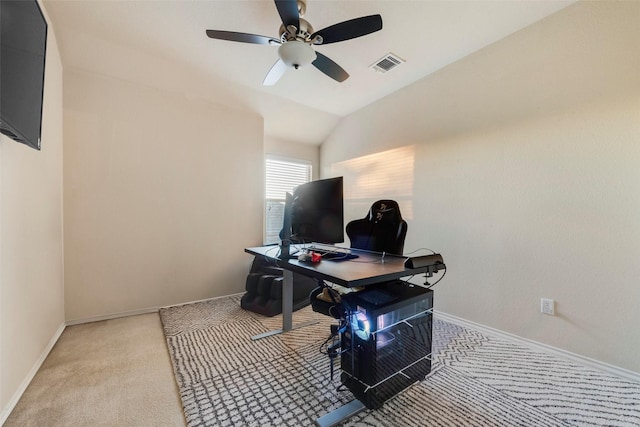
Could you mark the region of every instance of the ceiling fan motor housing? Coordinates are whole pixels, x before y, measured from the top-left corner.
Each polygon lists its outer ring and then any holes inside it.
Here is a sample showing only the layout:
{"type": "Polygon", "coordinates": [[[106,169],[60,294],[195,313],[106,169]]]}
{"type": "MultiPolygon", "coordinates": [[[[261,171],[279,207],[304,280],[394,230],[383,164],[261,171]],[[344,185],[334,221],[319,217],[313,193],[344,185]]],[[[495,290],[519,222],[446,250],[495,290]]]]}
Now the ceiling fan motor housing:
{"type": "Polygon", "coordinates": [[[311,35],[314,31],[310,23],[299,17],[299,29],[292,24],[285,28],[282,24],[280,28],[280,38],[282,43],[278,50],[278,54],[281,60],[287,65],[296,69],[307,65],[313,62],[317,56],[311,45],[311,35]]]}
{"type": "Polygon", "coordinates": [[[300,28],[296,28],[295,26],[291,25],[285,28],[284,25],[281,25],[279,31],[281,43],[285,43],[291,41],[296,40],[308,43],[311,43],[311,36],[314,32],[313,28],[309,22],[301,18],[300,17],[299,24],[300,28]]]}

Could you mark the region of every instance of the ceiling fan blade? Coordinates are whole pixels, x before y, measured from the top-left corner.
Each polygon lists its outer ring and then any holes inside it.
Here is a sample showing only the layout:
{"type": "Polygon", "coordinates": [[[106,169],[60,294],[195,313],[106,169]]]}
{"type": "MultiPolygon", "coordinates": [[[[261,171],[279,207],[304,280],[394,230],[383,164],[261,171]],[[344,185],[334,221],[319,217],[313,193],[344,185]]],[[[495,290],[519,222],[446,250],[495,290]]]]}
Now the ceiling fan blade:
{"type": "Polygon", "coordinates": [[[280,44],[280,40],[270,37],[252,34],[229,31],[209,30],[205,30],[208,37],[216,39],[256,44],[265,44],[267,45],[280,44]]]}
{"type": "Polygon", "coordinates": [[[370,15],[338,23],[320,30],[311,35],[312,40],[316,35],[320,35],[323,39],[322,44],[334,43],[359,37],[378,31],[382,29],[382,19],[380,15],[370,15]]]}
{"type": "Polygon", "coordinates": [[[267,74],[263,82],[263,86],[271,86],[275,84],[283,76],[286,71],[288,67],[283,61],[279,59],[272,67],[267,74]]]}
{"type": "Polygon", "coordinates": [[[312,63],[316,68],[328,76],[339,82],[342,82],[348,78],[349,74],[345,70],[332,60],[324,55],[316,51],[317,57],[312,63]]]}
{"type": "Polygon", "coordinates": [[[291,25],[295,26],[297,30],[300,28],[299,19],[299,12],[298,7],[297,0],[275,0],[275,4],[277,9],[285,28],[291,25]]]}

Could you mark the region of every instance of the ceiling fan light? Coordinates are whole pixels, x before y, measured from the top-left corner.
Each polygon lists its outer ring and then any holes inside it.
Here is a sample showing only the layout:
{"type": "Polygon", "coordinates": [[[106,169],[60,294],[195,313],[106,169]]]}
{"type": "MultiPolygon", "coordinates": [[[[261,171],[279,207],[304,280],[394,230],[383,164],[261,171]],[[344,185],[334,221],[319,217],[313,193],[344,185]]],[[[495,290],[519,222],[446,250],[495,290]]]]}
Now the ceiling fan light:
{"type": "Polygon", "coordinates": [[[301,41],[294,40],[282,44],[278,49],[278,54],[281,60],[287,65],[296,69],[307,65],[313,62],[316,58],[316,54],[311,46],[301,41]]]}

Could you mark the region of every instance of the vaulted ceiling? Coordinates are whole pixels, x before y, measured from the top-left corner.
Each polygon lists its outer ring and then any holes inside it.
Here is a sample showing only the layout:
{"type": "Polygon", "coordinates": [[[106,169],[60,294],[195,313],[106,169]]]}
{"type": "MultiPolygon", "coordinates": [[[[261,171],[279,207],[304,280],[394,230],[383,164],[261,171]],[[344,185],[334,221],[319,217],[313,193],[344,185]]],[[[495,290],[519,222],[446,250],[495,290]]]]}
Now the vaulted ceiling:
{"type": "Polygon", "coordinates": [[[336,82],[311,66],[294,70],[290,68],[274,86],[262,86],[263,79],[278,58],[277,47],[210,39],[204,32],[209,29],[243,32],[278,38],[281,21],[273,0],[214,0],[130,1],[97,0],[73,1],[45,0],[44,4],[53,25],[65,69],[86,71],[177,91],[185,96],[235,109],[250,110],[264,117],[266,135],[274,138],[317,144],[322,142],[341,118],[460,59],[544,18],[571,4],[573,0],[451,1],[395,0],[351,1],[307,0],[305,18],[316,31],[339,22],[366,15],[381,14],[383,30],[359,38],[315,47],[317,51],[332,59],[349,73],[350,77],[342,83],[336,82]],[[386,73],[375,72],[370,66],[391,52],[406,62],[386,73]]]}

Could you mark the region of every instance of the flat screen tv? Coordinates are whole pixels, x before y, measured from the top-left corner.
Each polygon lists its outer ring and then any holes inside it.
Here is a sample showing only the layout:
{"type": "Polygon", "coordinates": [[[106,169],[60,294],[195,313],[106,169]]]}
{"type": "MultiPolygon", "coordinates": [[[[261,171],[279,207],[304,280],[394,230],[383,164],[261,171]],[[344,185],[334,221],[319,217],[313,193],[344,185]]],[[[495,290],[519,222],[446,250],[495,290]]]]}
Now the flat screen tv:
{"type": "Polygon", "coordinates": [[[331,244],[344,242],[343,177],[338,177],[313,181],[300,185],[294,189],[291,210],[291,241],[298,243],[326,243],[331,244]]]}
{"type": "Polygon", "coordinates": [[[12,139],[39,150],[41,145],[42,107],[44,83],[47,31],[47,23],[36,0],[0,0],[0,132],[12,139]]]}

